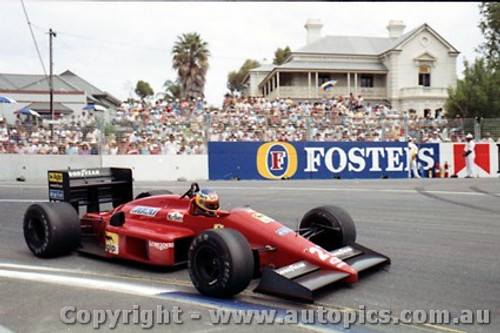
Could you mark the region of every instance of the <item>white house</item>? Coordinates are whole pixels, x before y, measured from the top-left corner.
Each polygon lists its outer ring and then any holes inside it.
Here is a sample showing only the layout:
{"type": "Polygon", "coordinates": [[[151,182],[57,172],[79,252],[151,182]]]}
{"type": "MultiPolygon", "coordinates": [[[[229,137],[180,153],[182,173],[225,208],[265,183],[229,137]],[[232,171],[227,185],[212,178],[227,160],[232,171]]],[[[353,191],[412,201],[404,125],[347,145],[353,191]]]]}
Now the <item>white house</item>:
{"type": "Polygon", "coordinates": [[[309,19],[305,25],[307,32],[307,44],[303,47],[293,51],[287,62],[279,66],[265,65],[250,71],[246,79],[247,90],[246,95],[273,98],[316,99],[340,95],[347,96],[352,92],[355,96],[361,94],[366,101],[389,103],[396,110],[416,109],[420,113],[426,108],[434,109],[442,107],[447,97],[447,88],[455,86],[457,80],[456,62],[459,51],[455,48],[427,24],[423,24],[405,33],[406,27],[402,21],[391,20],[387,27],[388,37],[334,36],[321,36],[322,23],[318,19],[309,19]],[[323,83],[333,79],[338,81],[336,86],[324,92],[319,88],[323,83]]]}

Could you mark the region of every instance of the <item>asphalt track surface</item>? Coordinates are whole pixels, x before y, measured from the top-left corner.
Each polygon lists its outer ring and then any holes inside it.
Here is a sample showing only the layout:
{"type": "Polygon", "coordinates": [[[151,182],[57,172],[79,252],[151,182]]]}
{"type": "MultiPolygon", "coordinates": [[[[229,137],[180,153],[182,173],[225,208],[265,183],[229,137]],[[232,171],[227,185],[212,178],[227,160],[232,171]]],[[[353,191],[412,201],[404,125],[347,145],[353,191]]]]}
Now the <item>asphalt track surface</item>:
{"type": "MultiPolygon", "coordinates": [[[[448,310],[455,316],[463,310],[490,310],[490,324],[439,324],[425,323],[377,325],[357,322],[348,332],[500,332],[500,179],[457,179],[281,181],[246,181],[200,182],[201,187],[208,187],[218,191],[223,208],[248,205],[293,228],[308,209],[325,204],[335,204],[348,210],[356,223],[359,243],[389,256],[393,263],[387,268],[362,277],[355,285],[343,284],[326,288],[318,293],[314,304],[309,306],[251,292],[257,281],[253,281],[247,290],[230,301],[222,301],[200,297],[192,286],[186,269],[155,269],[123,262],[111,262],[76,253],[47,261],[34,257],[25,245],[22,230],[22,215],[31,202],[48,200],[46,184],[0,183],[0,332],[92,332],[92,324],[64,324],[60,318],[60,310],[68,305],[80,310],[108,309],[112,310],[172,308],[177,307],[182,310],[182,324],[168,323],[154,325],[149,331],[200,332],[273,332],[344,331],[342,324],[318,324],[287,325],[277,322],[273,325],[243,324],[218,325],[210,322],[209,313],[210,309],[229,310],[267,309],[290,310],[298,309],[327,310],[359,314],[363,310],[391,310],[391,317],[397,317],[402,310],[448,310]]],[[[134,192],[151,189],[167,189],[180,194],[188,188],[188,182],[134,183],[134,192]]],[[[140,324],[118,323],[118,332],[142,331],[140,324]]],[[[99,331],[109,330],[106,322],[99,331]]]]}

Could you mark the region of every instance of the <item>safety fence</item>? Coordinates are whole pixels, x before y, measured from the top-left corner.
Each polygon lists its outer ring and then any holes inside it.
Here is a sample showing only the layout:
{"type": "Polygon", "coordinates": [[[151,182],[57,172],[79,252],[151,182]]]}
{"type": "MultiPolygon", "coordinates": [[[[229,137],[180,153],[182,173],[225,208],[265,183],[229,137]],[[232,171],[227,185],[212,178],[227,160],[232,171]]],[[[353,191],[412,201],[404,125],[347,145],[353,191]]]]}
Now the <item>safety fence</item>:
{"type": "Polygon", "coordinates": [[[193,155],[207,154],[207,142],[271,142],[275,141],[292,142],[405,142],[410,137],[415,138],[417,143],[463,142],[466,134],[471,132],[475,137],[477,142],[495,142],[500,139],[500,118],[477,119],[471,118],[446,118],[418,117],[413,113],[400,114],[395,112],[372,114],[363,111],[346,113],[327,111],[312,112],[307,116],[297,112],[262,112],[228,110],[224,111],[213,110],[204,114],[194,114],[182,116],[173,114],[144,117],[138,116],[131,117],[117,116],[107,123],[98,118],[88,121],[61,121],[50,125],[43,122],[38,125],[20,123],[11,127],[0,123],[0,153],[10,153],[74,155],[158,155],[162,154],[193,155]]]}

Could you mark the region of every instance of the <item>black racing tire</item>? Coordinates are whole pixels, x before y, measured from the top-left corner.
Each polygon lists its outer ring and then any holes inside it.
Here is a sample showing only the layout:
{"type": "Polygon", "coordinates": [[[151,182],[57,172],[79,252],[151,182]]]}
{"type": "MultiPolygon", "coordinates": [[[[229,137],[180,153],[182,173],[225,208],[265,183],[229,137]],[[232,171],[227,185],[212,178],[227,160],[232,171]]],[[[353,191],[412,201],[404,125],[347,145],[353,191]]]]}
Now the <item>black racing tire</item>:
{"type": "Polygon", "coordinates": [[[174,194],[170,191],[166,190],[152,190],[148,191],[142,192],[135,197],[135,200],[148,197],[155,196],[163,195],[174,194]]]}
{"type": "Polygon", "coordinates": [[[316,227],[322,229],[322,232],[316,235],[310,237],[310,241],[329,251],[354,243],[356,239],[356,230],[354,222],[352,218],[347,211],[337,206],[331,205],[327,205],[325,206],[317,207],[307,212],[302,219],[299,226],[300,234],[305,235],[308,229],[316,227]]]}
{"type": "Polygon", "coordinates": [[[195,287],[202,295],[221,298],[228,298],[244,290],[249,284],[252,278],[254,271],[254,259],[252,251],[249,244],[246,239],[239,231],[232,229],[216,229],[202,232],[194,239],[190,247],[188,257],[188,264],[190,277],[192,282],[195,287]]]}
{"type": "Polygon", "coordinates": [[[44,258],[54,257],[68,254],[80,245],[80,239],[81,227],[79,217],[75,209],[71,204],[64,202],[50,202],[46,203],[37,203],[29,206],[24,215],[23,227],[24,237],[29,248],[36,256],[44,258]]]}

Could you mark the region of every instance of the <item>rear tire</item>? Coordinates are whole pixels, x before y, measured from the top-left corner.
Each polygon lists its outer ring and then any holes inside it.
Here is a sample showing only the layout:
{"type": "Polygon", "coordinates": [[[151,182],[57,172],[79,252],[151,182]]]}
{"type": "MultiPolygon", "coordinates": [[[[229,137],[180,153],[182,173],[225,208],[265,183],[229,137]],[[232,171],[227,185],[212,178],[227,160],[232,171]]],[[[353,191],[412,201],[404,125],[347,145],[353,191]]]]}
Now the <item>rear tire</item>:
{"type": "Polygon", "coordinates": [[[252,251],[245,237],[239,231],[232,229],[219,229],[215,230],[208,230],[201,233],[194,239],[190,247],[188,257],[188,263],[190,278],[196,289],[203,295],[212,297],[225,298],[230,297],[244,290],[249,284],[252,278],[254,270],[254,259],[252,251]]]}
{"type": "Polygon", "coordinates": [[[141,192],[140,194],[135,197],[135,200],[152,196],[156,196],[163,195],[174,194],[170,191],[166,190],[151,190],[149,191],[141,192]]]}
{"type": "Polygon", "coordinates": [[[36,256],[46,258],[67,254],[77,248],[80,244],[80,219],[75,209],[71,204],[64,202],[51,202],[47,203],[39,203],[29,206],[24,215],[23,227],[24,237],[29,248],[36,256]]]}
{"type": "Polygon", "coordinates": [[[309,238],[314,243],[329,251],[354,243],[356,239],[356,229],[352,218],[347,211],[337,206],[332,205],[328,205],[315,208],[307,212],[302,219],[299,226],[300,229],[305,229],[300,231],[300,235],[305,235],[309,229],[309,231],[315,229],[318,231],[322,232],[309,238]]]}

